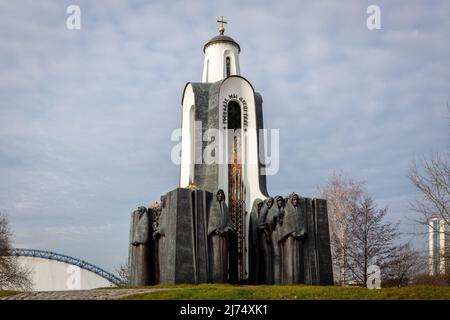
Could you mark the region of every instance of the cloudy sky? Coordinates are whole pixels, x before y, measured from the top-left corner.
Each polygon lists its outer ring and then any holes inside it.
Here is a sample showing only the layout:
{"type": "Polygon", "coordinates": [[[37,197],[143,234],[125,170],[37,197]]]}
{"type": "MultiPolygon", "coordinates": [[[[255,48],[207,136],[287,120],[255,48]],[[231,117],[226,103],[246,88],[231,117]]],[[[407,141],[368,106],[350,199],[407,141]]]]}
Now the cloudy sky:
{"type": "MultiPolygon", "coordinates": [[[[446,1],[264,1],[123,1],[0,0],[0,210],[9,216],[17,247],[51,250],[85,259],[111,271],[126,260],[130,212],[139,205],[148,205],[178,185],[180,168],[170,162],[171,134],[181,123],[181,94],[186,81],[201,81],[204,43],[217,34],[217,18],[222,14],[229,22],[225,31],[241,45],[241,72],[263,96],[266,128],[280,128],[280,172],[267,180],[271,195],[295,191],[306,196],[317,195],[316,186],[324,184],[331,171],[342,170],[364,181],[380,206],[390,206],[389,220],[402,220],[402,231],[410,230],[408,203],[416,194],[405,176],[413,158],[449,149],[447,106],[450,101],[450,3],[446,1]],[[81,30],[71,31],[66,28],[66,8],[72,4],[81,6],[81,30]],[[368,30],[366,9],[372,3],[381,7],[381,30],[368,30]]],[[[424,246],[424,239],[415,239],[418,246],[424,246]]]]}

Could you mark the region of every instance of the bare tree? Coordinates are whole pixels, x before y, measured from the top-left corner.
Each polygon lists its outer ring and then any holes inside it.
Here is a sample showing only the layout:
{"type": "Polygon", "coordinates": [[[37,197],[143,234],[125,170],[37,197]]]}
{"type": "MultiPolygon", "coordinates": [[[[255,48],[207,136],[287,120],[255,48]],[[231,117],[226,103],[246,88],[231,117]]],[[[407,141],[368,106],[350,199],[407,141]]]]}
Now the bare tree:
{"type": "Polygon", "coordinates": [[[333,268],[335,277],[341,285],[347,285],[350,281],[367,286],[368,275],[367,270],[370,265],[377,265],[383,270],[387,268],[397,249],[393,242],[398,236],[398,226],[384,220],[387,213],[387,208],[378,209],[364,187],[364,182],[356,180],[345,174],[332,172],[326,186],[319,189],[321,196],[327,199],[331,246],[333,261],[333,268]]]}
{"type": "Polygon", "coordinates": [[[407,242],[397,248],[385,271],[385,283],[389,285],[402,286],[406,286],[419,276],[427,272],[428,263],[427,262],[427,257],[420,252],[412,248],[410,242],[407,242]]]}
{"type": "Polygon", "coordinates": [[[16,257],[11,256],[11,234],[6,216],[0,213],[0,290],[12,289],[17,290],[27,290],[31,289],[32,285],[30,278],[30,271],[21,267],[18,262],[16,257]]]}
{"type": "Polygon", "coordinates": [[[349,244],[348,240],[350,236],[351,231],[348,226],[348,222],[351,212],[355,211],[359,198],[362,196],[364,183],[351,178],[345,174],[333,172],[328,179],[326,187],[319,188],[320,195],[327,200],[331,247],[333,262],[334,279],[336,279],[341,286],[347,284],[348,266],[348,250],[349,244]]]}
{"type": "Polygon", "coordinates": [[[128,263],[126,263],[119,265],[119,266],[116,270],[118,276],[123,284],[129,284],[130,282],[129,266],[128,263]]]}
{"type": "Polygon", "coordinates": [[[387,270],[390,261],[394,256],[396,249],[394,241],[398,236],[398,226],[384,220],[388,211],[387,208],[378,209],[370,195],[365,193],[362,198],[358,200],[358,206],[349,214],[347,222],[347,227],[349,231],[347,241],[348,245],[347,252],[347,261],[350,277],[354,281],[362,285],[367,286],[368,276],[368,267],[371,265],[377,265],[382,271],[387,270]]]}
{"type": "Polygon", "coordinates": [[[433,227],[430,223],[431,219],[436,217],[445,222],[448,227],[450,223],[450,151],[445,153],[433,155],[430,159],[423,158],[418,165],[415,161],[411,166],[408,175],[409,179],[419,192],[419,196],[411,205],[413,210],[420,214],[420,217],[415,220],[421,224],[433,227]]]}
{"type": "Polygon", "coordinates": [[[450,242],[448,239],[450,236],[450,151],[441,154],[437,153],[428,158],[423,158],[418,164],[415,160],[411,166],[408,175],[409,179],[419,193],[415,200],[410,202],[410,206],[419,216],[413,220],[419,224],[426,226],[426,232],[431,232],[428,230],[433,230],[447,238],[444,247],[436,253],[440,256],[436,261],[445,261],[442,273],[450,275],[450,242]],[[437,219],[439,223],[432,223],[437,219]]]}

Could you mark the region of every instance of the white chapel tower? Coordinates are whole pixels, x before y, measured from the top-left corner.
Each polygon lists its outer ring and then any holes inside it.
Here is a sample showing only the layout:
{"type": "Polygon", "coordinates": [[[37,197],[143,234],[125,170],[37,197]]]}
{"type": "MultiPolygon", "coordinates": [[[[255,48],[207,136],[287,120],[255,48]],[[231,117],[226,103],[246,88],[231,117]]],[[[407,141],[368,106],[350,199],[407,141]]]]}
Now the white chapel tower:
{"type": "Polygon", "coordinates": [[[204,65],[201,83],[188,82],[185,87],[182,100],[182,132],[180,188],[192,186],[215,193],[219,190],[223,190],[237,236],[237,251],[238,279],[245,279],[248,273],[247,266],[248,228],[251,209],[255,199],[265,199],[267,195],[263,161],[260,161],[260,155],[264,155],[264,142],[259,136],[259,129],[263,129],[262,96],[255,92],[250,82],[241,76],[239,62],[240,46],[235,40],[224,34],[223,17],[220,18],[219,34],[208,41],[204,47],[204,65]]]}
{"type": "Polygon", "coordinates": [[[326,200],[303,197],[294,192],[284,196],[278,195],[270,198],[266,189],[266,172],[272,172],[272,167],[265,164],[265,134],[263,123],[262,97],[247,79],[242,76],[239,63],[240,44],[225,34],[223,17],[220,17],[219,34],[211,38],[204,46],[204,67],[201,81],[187,83],[182,94],[182,128],[180,174],[180,186],[160,197],[162,203],[156,203],[148,208],[140,207],[131,214],[129,251],[130,279],[132,285],[145,285],[163,283],[203,283],[292,284],[296,283],[333,285],[333,275],[326,200]]]}

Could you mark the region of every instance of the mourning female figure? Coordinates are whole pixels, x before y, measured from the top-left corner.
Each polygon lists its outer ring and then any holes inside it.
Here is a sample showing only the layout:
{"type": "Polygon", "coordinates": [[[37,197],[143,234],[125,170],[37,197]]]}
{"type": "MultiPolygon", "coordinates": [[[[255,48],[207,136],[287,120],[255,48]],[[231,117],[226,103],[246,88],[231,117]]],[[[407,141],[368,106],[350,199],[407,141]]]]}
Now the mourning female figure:
{"type": "Polygon", "coordinates": [[[283,222],[285,201],[283,197],[279,196],[275,196],[275,203],[269,211],[267,222],[272,232],[271,234],[272,252],[272,265],[273,283],[277,284],[281,284],[281,275],[282,265],[281,250],[279,242],[281,236],[281,232],[280,230],[283,222]]]}
{"type": "Polygon", "coordinates": [[[229,240],[229,234],[232,229],[228,213],[228,209],[225,202],[225,196],[224,191],[220,189],[216,195],[216,199],[212,201],[212,204],[210,212],[208,227],[208,235],[211,277],[211,282],[222,283],[227,281],[228,272],[229,240]]]}
{"type": "Polygon", "coordinates": [[[144,207],[140,207],[133,212],[134,231],[132,237],[131,263],[130,278],[131,285],[145,285],[149,284],[149,271],[150,267],[149,263],[150,257],[150,240],[151,232],[150,221],[147,209],[144,207]]]}
{"type": "Polygon", "coordinates": [[[279,219],[278,238],[281,260],[281,282],[284,284],[289,284],[300,283],[303,279],[302,275],[303,271],[303,261],[302,257],[303,249],[303,242],[306,236],[306,228],[304,214],[300,209],[299,202],[299,196],[293,192],[287,199],[283,217],[279,219]]]}
{"type": "Polygon", "coordinates": [[[153,234],[153,250],[152,254],[153,278],[153,283],[161,283],[161,265],[163,261],[163,254],[165,251],[165,238],[166,216],[165,212],[166,208],[166,196],[161,196],[161,203],[159,207],[153,208],[153,222],[152,226],[153,234]]]}
{"type": "Polygon", "coordinates": [[[264,202],[260,199],[255,199],[252,210],[250,216],[249,241],[249,247],[250,251],[249,257],[250,271],[249,280],[251,284],[255,284],[259,283],[260,273],[259,275],[260,258],[260,250],[258,242],[258,229],[260,212],[264,202]]]}
{"type": "Polygon", "coordinates": [[[259,252],[259,268],[258,272],[259,276],[259,283],[266,284],[273,284],[272,255],[271,229],[267,218],[269,211],[272,207],[274,202],[273,198],[270,197],[265,200],[259,213],[257,229],[259,252]]]}

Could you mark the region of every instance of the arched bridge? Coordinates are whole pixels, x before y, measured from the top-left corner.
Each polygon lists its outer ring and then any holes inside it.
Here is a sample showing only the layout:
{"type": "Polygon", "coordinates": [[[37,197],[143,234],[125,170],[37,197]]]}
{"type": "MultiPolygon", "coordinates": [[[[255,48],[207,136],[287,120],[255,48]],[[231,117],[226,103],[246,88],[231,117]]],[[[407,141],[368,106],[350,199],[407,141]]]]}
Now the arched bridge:
{"type": "Polygon", "coordinates": [[[124,285],[121,279],[109,272],[101,268],[87,262],[83,260],[69,256],[48,251],[32,249],[26,249],[16,248],[11,250],[11,255],[15,256],[34,257],[58,261],[74,265],[97,274],[97,275],[106,279],[117,286],[124,285]]]}

